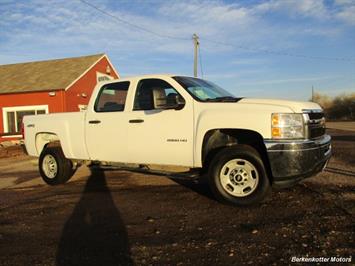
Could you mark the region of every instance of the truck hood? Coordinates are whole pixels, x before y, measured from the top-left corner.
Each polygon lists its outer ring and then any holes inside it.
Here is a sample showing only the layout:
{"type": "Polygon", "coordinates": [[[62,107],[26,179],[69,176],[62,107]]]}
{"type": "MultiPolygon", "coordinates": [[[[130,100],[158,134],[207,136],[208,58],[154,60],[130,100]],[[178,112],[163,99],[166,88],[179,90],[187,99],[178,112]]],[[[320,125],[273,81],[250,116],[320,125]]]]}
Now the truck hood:
{"type": "Polygon", "coordinates": [[[265,105],[278,106],[287,107],[289,108],[296,113],[302,113],[304,109],[305,110],[310,109],[322,109],[317,103],[309,102],[290,101],[286,100],[270,99],[264,99],[248,98],[244,98],[239,101],[239,103],[246,104],[261,104],[265,105]]]}

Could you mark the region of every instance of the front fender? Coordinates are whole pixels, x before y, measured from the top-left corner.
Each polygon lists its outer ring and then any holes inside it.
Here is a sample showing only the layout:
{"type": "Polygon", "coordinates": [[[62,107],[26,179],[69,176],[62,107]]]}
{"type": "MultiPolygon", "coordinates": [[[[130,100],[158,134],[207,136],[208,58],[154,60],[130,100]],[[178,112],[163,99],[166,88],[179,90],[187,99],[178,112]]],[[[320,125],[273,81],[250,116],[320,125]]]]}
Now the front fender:
{"type": "Polygon", "coordinates": [[[194,149],[195,167],[202,167],[202,154],[204,138],[208,131],[219,129],[232,129],[249,130],[257,133],[262,136],[263,139],[269,139],[271,136],[271,115],[275,112],[290,112],[290,108],[270,106],[251,104],[228,103],[216,104],[204,103],[203,105],[208,105],[208,109],[203,109],[199,106],[195,108],[196,112],[195,115],[196,119],[195,130],[196,133],[195,138],[195,147],[194,149]],[[224,105],[228,105],[224,108],[222,106],[224,105]]]}

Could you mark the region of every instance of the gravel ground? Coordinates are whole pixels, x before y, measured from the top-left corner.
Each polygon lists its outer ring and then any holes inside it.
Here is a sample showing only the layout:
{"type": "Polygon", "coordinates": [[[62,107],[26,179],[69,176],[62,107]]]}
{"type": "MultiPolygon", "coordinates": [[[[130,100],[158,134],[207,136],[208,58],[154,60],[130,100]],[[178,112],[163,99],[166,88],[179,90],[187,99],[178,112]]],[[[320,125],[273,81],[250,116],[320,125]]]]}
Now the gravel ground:
{"type": "Polygon", "coordinates": [[[31,158],[20,156],[0,160],[0,265],[223,265],[271,265],[290,264],[293,257],[338,257],[347,258],[354,254],[355,174],[355,133],[350,131],[328,130],[333,137],[334,155],[326,170],[290,189],[274,191],[265,202],[257,206],[242,208],[223,205],[214,200],[206,186],[190,180],[181,178],[172,178],[162,175],[144,174],[125,171],[96,171],[82,166],[68,184],[55,187],[44,185],[38,175],[35,163],[31,158]]]}

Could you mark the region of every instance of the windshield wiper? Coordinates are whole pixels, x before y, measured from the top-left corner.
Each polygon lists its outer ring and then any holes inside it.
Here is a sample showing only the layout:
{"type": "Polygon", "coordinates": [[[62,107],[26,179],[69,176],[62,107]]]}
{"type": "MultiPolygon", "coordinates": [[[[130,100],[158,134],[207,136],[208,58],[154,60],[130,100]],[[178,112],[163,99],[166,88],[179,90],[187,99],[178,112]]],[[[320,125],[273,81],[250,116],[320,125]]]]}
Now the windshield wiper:
{"type": "Polygon", "coordinates": [[[241,98],[237,98],[232,96],[221,96],[223,97],[209,98],[205,99],[205,101],[210,102],[235,102],[239,100],[241,98]]]}

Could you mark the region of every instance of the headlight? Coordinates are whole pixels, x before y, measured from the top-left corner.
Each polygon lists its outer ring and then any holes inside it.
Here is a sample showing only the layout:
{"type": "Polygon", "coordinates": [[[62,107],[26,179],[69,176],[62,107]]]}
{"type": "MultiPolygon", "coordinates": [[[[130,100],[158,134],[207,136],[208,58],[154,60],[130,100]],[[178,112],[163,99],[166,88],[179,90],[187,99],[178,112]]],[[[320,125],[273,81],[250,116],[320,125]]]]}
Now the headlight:
{"type": "Polygon", "coordinates": [[[304,138],[305,135],[304,130],[303,114],[287,113],[275,113],[273,114],[272,115],[272,125],[271,129],[272,133],[272,138],[277,139],[295,139],[304,138]]]}

